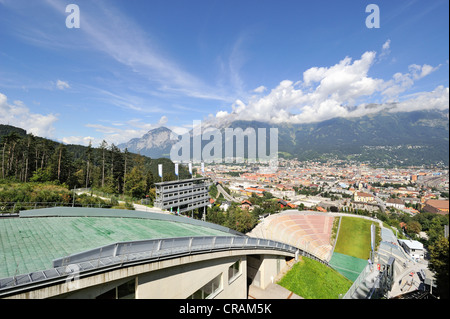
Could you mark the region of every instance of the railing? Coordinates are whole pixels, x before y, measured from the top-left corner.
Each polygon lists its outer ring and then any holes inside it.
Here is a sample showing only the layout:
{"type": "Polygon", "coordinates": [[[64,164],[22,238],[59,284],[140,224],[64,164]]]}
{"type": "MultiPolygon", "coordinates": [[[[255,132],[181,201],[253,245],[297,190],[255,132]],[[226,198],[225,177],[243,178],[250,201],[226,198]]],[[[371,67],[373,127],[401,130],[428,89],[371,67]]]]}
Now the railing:
{"type": "Polygon", "coordinates": [[[354,294],[356,291],[365,280],[367,276],[370,272],[370,268],[369,264],[368,264],[359,275],[350,288],[347,292],[342,299],[352,299],[354,294]]]}
{"type": "Polygon", "coordinates": [[[65,266],[69,264],[79,263],[92,260],[97,260],[107,258],[113,259],[119,257],[121,260],[133,258],[138,255],[146,256],[144,259],[157,257],[168,256],[172,257],[179,254],[191,254],[206,251],[234,250],[239,249],[273,249],[286,252],[295,253],[298,248],[279,242],[266,239],[262,239],[243,236],[204,236],[202,237],[183,237],[124,242],[117,243],[104,246],[62,258],[57,259],[53,261],[53,266],[58,267],[65,266]]]}
{"type": "Polygon", "coordinates": [[[98,272],[107,271],[123,267],[146,263],[183,256],[228,250],[251,250],[255,249],[272,250],[290,253],[296,256],[300,253],[305,256],[318,260],[323,263],[327,263],[308,253],[290,245],[271,240],[241,236],[209,236],[205,237],[188,237],[147,240],[115,243],[54,260],[53,268],[21,275],[0,279],[0,296],[24,290],[31,286],[37,286],[65,281],[69,275],[73,274],[73,269],[77,270],[77,275],[88,275],[98,272]]]}

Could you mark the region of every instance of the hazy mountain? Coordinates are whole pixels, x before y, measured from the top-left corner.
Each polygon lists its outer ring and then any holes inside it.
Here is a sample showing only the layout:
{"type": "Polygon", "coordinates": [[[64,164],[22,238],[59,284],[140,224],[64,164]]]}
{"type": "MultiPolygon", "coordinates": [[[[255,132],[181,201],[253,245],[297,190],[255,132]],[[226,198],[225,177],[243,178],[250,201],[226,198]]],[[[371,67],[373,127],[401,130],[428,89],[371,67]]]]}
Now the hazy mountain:
{"type": "MultiPolygon", "coordinates": [[[[449,146],[449,122],[448,111],[417,111],[413,112],[383,112],[356,118],[336,118],[321,122],[304,124],[274,124],[252,121],[235,121],[219,127],[222,133],[222,140],[224,140],[224,130],[225,126],[233,129],[240,128],[244,130],[250,127],[256,129],[273,127],[278,128],[278,146],[279,156],[288,158],[295,157],[301,160],[325,160],[333,158],[361,160],[383,165],[413,165],[430,164],[442,162],[448,166],[449,146]]],[[[141,138],[136,138],[118,146],[123,150],[126,146],[129,151],[152,157],[169,157],[171,147],[176,141],[170,139],[171,130],[162,127],[150,131],[141,138]]],[[[203,146],[211,141],[203,141],[203,146]]],[[[269,136],[269,130],[267,130],[267,140],[269,136]]]]}
{"type": "Polygon", "coordinates": [[[172,146],[176,141],[170,139],[172,131],[165,127],[159,127],[148,132],[140,138],[136,138],[132,139],[126,143],[119,144],[118,146],[122,151],[126,148],[129,152],[136,153],[147,156],[153,158],[159,158],[164,157],[169,158],[170,154],[170,150],[172,146]]]}

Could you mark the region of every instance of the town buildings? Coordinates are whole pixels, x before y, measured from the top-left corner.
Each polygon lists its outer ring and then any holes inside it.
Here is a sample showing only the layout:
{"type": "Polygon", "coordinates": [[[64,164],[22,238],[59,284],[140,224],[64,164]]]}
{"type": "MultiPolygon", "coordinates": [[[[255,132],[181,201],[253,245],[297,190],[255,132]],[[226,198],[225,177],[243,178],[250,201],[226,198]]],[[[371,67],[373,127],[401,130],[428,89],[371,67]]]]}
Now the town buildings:
{"type": "Polygon", "coordinates": [[[271,193],[274,199],[282,200],[281,206],[288,207],[295,205],[301,209],[315,209],[319,207],[326,208],[328,212],[331,206],[338,207],[339,211],[348,211],[352,209],[383,210],[398,210],[413,215],[423,211],[444,214],[448,214],[448,195],[449,187],[448,176],[449,172],[448,168],[407,167],[401,168],[380,168],[361,163],[332,160],[323,163],[311,161],[307,162],[300,162],[295,159],[279,159],[279,164],[276,170],[271,170],[258,164],[211,164],[205,165],[204,177],[208,177],[226,186],[237,200],[242,201],[253,196],[263,197],[264,192],[271,193]]]}

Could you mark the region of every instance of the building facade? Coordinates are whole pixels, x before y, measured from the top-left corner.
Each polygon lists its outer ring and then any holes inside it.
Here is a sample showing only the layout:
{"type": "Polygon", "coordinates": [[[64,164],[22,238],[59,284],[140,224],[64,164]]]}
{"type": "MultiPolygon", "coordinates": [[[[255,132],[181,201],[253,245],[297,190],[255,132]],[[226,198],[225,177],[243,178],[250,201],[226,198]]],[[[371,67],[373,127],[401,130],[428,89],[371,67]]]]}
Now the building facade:
{"type": "Polygon", "coordinates": [[[182,213],[194,210],[194,209],[208,206],[210,197],[208,191],[211,184],[208,178],[194,178],[190,179],[155,183],[156,189],[156,197],[153,205],[163,210],[170,210],[177,213],[182,213]]]}

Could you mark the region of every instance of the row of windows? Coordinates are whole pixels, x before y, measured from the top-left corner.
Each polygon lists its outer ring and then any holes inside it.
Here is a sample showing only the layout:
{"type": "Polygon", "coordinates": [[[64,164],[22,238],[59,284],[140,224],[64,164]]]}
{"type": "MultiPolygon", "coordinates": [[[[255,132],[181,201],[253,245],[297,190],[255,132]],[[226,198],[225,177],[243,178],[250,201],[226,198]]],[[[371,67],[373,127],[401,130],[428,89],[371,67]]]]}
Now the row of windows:
{"type": "Polygon", "coordinates": [[[185,202],[189,202],[194,200],[209,199],[208,195],[200,195],[196,196],[185,198],[178,200],[170,201],[166,203],[163,204],[166,206],[168,205],[181,204],[185,202]]]}
{"type": "MultiPolygon", "coordinates": [[[[102,294],[96,297],[96,299],[135,299],[136,293],[136,281],[137,280],[133,279],[123,284],[113,288],[102,294]]],[[[192,294],[188,299],[206,299],[211,298],[218,294],[223,288],[223,273],[221,273],[205,285],[192,294]]],[[[228,284],[231,284],[241,273],[241,261],[239,260],[232,265],[228,268],[228,284]]]]}
{"type": "Polygon", "coordinates": [[[110,290],[96,297],[96,299],[135,299],[136,282],[135,279],[133,279],[129,281],[110,290]]]}
{"type": "MultiPolygon", "coordinates": [[[[212,298],[220,292],[223,288],[223,272],[192,294],[186,299],[208,299],[212,298]]],[[[228,284],[231,284],[241,273],[241,261],[239,260],[232,265],[228,268],[228,284]]]]}
{"type": "Polygon", "coordinates": [[[190,186],[193,184],[191,183],[183,183],[185,184],[180,184],[168,186],[164,186],[163,189],[164,190],[169,190],[171,189],[185,187],[190,186]]]}
{"type": "Polygon", "coordinates": [[[200,193],[204,193],[207,194],[207,190],[206,189],[204,190],[200,189],[200,190],[191,191],[191,190],[184,191],[173,193],[168,194],[164,194],[163,197],[165,199],[179,196],[187,194],[188,195],[192,194],[193,195],[200,193]]]}
{"type": "Polygon", "coordinates": [[[190,188],[209,187],[210,184],[203,183],[197,184],[187,183],[183,183],[185,184],[178,184],[169,186],[165,186],[161,188],[164,191],[168,191],[180,189],[186,188],[190,188]]]}

